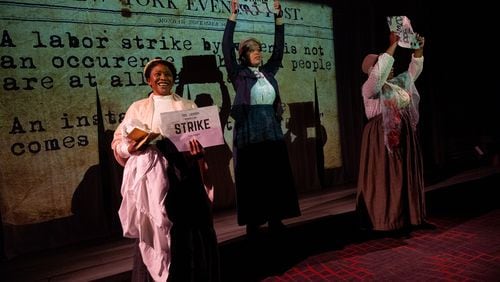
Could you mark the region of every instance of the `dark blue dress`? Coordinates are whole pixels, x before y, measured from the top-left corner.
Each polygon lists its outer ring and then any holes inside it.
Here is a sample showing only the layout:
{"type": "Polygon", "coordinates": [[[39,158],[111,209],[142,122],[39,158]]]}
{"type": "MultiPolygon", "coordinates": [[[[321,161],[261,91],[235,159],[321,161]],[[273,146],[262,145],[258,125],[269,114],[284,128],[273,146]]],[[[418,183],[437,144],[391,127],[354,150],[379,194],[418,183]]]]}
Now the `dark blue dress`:
{"type": "Polygon", "coordinates": [[[275,99],[268,104],[262,104],[256,105],[251,103],[251,90],[258,80],[257,76],[246,66],[239,65],[236,60],[233,42],[233,35],[236,23],[228,19],[223,39],[223,47],[224,59],[229,77],[236,92],[236,96],[231,111],[231,115],[235,121],[233,136],[233,147],[238,224],[243,225],[247,224],[258,225],[274,220],[279,220],[301,215],[297,195],[290,164],[288,152],[281,127],[282,111],[278,85],[275,76],[280,67],[283,55],[284,39],[284,25],[275,25],[275,35],[273,53],[271,58],[258,69],[271,85],[275,93],[275,99]]]}

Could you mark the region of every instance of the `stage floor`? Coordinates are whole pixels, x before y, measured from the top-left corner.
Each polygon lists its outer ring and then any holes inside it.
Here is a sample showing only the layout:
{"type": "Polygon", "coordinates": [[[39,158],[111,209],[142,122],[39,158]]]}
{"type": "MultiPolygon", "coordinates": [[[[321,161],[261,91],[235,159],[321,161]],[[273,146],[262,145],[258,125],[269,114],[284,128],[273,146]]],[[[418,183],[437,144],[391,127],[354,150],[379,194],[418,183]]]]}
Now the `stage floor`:
{"type": "MultiPolygon", "coordinates": [[[[117,239],[97,242],[92,242],[60,249],[17,257],[9,261],[2,263],[1,272],[2,281],[125,281],[129,280],[133,257],[132,258],[134,241],[129,239],[117,239]]],[[[283,221],[291,230],[325,218],[329,218],[354,212],[356,188],[347,186],[336,188],[326,189],[322,192],[309,195],[304,195],[300,197],[301,216],[283,221]]],[[[239,244],[246,238],[245,227],[236,225],[236,215],[234,210],[216,212],[214,216],[215,227],[220,245],[225,248],[234,244],[239,244]]],[[[493,175],[500,174],[500,167],[483,167],[463,172],[426,187],[426,193],[439,189],[484,178],[493,175]]]]}

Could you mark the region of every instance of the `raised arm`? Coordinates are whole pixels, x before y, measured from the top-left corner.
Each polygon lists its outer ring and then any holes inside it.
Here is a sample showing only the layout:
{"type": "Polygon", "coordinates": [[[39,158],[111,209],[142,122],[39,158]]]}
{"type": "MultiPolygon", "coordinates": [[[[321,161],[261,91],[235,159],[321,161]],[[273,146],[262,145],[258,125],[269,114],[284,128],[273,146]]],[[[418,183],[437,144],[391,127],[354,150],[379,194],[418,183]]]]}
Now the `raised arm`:
{"type": "Polygon", "coordinates": [[[237,69],[238,65],[236,57],[236,53],[234,49],[234,32],[236,24],[236,19],[238,12],[238,0],[231,0],[231,14],[227,20],[223,36],[222,47],[223,54],[224,58],[224,61],[228,75],[234,86],[234,79],[237,73],[237,69]]]}
{"type": "Polygon", "coordinates": [[[423,69],[423,62],[424,58],[423,55],[423,51],[425,43],[425,38],[417,33],[416,36],[419,43],[419,49],[416,49],[413,54],[412,57],[408,70],[409,74],[412,78],[414,82],[420,75],[423,69]]]}
{"type": "Polygon", "coordinates": [[[376,97],[380,91],[383,85],[386,81],[391,71],[394,61],[393,55],[394,55],[399,40],[399,36],[395,33],[391,32],[389,38],[389,46],[384,53],[378,56],[378,58],[374,64],[370,69],[368,73],[368,78],[362,87],[362,94],[365,99],[372,99],[376,97]]]}
{"type": "Polygon", "coordinates": [[[278,25],[282,25],[283,23],[283,12],[279,0],[275,0],[273,4],[275,17],[275,24],[278,25]]]}
{"type": "Polygon", "coordinates": [[[280,2],[277,0],[274,3],[275,30],[274,39],[274,45],[273,52],[271,56],[264,67],[268,72],[276,73],[280,68],[284,53],[284,46],[285,40],[284,36],[285,32],[284,31],[283,14],[280,2]]]}
{"type": "Polygon", "coordinates": [[[395,51],[398,45],[399,37],[395,32],[391,32],[389,36],[389,40],[390,44],[388,48],[386,49],[385,53],[389,54],[390,56],[394,56],[395,51]]]}
{"type": "Polygon", "coordinates": [[[416,36],[417,40],[419,44],[419,49],[416,49],[413,54],[415,58],[423,57],[423,50],[425,43],[425,38],[417,33],[416,36]]]}

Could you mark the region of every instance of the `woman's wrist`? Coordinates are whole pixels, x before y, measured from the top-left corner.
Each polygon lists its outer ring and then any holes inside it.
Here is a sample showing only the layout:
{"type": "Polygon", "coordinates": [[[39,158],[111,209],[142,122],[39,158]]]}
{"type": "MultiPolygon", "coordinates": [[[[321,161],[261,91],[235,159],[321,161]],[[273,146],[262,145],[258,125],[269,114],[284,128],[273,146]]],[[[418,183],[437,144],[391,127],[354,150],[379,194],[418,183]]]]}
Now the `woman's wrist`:
{"type": "Polygon", "coordinates": [[[275,19],[280,18],[284,17],[283,16],[283,12],[282,9],[278,9],[280,10],[275,11],[274,15],[275,19]]]}

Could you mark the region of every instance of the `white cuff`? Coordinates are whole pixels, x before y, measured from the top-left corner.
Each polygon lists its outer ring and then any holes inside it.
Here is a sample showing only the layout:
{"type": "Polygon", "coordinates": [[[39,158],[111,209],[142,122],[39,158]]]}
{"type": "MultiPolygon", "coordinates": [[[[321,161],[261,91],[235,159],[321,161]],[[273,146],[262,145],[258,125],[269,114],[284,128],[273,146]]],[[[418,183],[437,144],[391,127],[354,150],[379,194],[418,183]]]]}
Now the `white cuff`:
{"type": "Polygon", "coordinates": [[[118,155],[123,158],[129,158],[130,156],[130,154],[128,150],[128,142],[123,142],[117,146],[118,155]]]}

